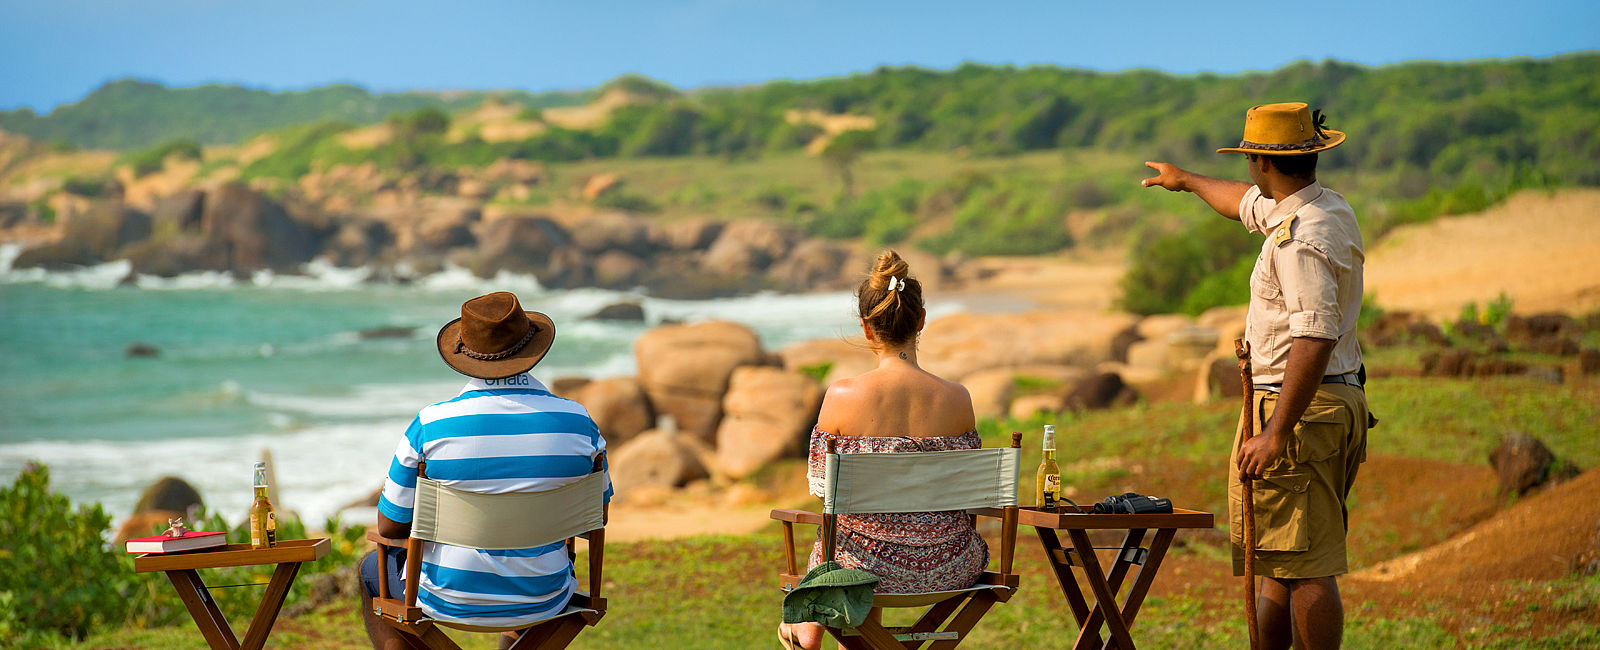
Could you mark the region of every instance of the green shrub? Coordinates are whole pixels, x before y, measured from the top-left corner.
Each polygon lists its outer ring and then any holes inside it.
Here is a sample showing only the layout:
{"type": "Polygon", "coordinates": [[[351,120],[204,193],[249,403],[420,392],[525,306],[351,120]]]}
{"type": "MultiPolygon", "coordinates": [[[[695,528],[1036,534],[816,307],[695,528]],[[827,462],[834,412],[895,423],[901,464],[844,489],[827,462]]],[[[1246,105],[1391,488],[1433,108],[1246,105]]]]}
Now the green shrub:
{"type": "Polygon", "coordinates": [[[121,623],[127,611],[130,575],[120,554],[107,548],[103,539],[112,518],[98,504],[74,507],[67,497],[49,491],[49,469],[29,463],[10,487],[0,487],[0,558],[8,568],[0,573],[0,612],[0,625],[7,636],[39,633],[81,638],[100,625],[121,623]]]}
{"type": "Polygon", "coordinates": [[[628,192],[624,190],[612,190],[597,197],[592,203],[597,206],[632,212],[648,213],[658,211],[660,207],[648,198],[640,194],[628,192]]]}
{"type": "Polygon", "coordinates": [[[185,159],[198,160],[202,158],[201,145],[193,139],[183,138],[166,142],[150,149],[125,156],[120,162],[132,166],[134,177],[141,177],[161,170],[167,158],[174,156],[185,159]]]}
{"type": "Polygon", "coordinates": [[[1121,281],[1123,292],[1121,308],[1137,314],[1171,313],[1181,311],[1196,313],[1212,306],[1241,303],[1248,300],[1248,294],[1240,294],[1241,289],[1247,292],[1249,272],[1253,265],[1251,254],[1259,242],[1237,223],[1213,216],[1195,222],[1181,231],[1153,237],[1135,246],[1131,252],[1133,260],[1121,281]]]}

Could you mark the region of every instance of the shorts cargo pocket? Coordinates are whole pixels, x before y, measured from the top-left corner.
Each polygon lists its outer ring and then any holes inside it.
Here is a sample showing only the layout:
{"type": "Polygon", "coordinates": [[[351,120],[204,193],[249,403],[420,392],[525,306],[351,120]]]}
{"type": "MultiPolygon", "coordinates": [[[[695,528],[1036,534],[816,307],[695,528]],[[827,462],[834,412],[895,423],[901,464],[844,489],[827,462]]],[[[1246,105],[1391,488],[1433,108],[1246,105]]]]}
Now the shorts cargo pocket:
{"type": "Polygon", "coordinates": [[[1256,519],[1257,550],[1262,551],[1303,551],[1309,549],[1310,533],[1306,512],[1308,501],[1307,490],[1313,476],[1308,467],[1280,462],[1253,483],[1254,508],[1256,519]]]}
{"type": "Polygon", "coordinates": [[[1295,427],[1293,436],[1286,451],[1297,465],[1323,461],[1338,453],[1348,430],[1349,417],[1345,408],[1336,404],[1313,404],[1308,407],[1295,427]]]}

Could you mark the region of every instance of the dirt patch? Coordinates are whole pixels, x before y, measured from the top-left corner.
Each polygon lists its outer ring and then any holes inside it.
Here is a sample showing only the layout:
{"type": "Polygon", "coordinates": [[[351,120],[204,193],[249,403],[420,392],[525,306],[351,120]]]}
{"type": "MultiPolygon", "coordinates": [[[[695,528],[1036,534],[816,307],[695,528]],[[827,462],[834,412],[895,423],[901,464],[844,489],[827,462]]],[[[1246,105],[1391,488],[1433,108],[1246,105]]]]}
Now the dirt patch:
{"type": "Polygon", "coordinates": [[[1526,191],[1484,212],[1398,228],[1371,249],[1365,267],[1365,286],[1385,309],[1415,311],[1437,318],[1455,318],[1464,302],[1491,302],[1503,291],[1521,312],[1556,311],[1579,313],[1600,308],[1600,272],[1593,261],[1600,258],[1600,190],[1586,189],[1549,193],[1526,191]]]}

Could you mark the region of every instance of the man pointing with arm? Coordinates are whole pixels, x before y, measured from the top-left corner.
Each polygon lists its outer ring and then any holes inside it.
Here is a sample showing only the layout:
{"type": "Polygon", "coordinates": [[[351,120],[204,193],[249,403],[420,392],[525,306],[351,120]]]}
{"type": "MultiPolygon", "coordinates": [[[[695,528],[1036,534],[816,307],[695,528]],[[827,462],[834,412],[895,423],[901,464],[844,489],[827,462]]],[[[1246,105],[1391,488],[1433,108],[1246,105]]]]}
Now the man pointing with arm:
{"type": "Polygon", "coordinates": [[[1247,112],[1244,136],[1238,147],[1218,149],[1219,153],[1245,153],[1252,183],[1210,178],[1162,162],[1146,162],[1159,175],[1142,180],[1142,185],[1195,193],[1221,215],[1267,237],[1252,272],[1245,336],[1250,345],[1258,433],[1242,446],[1236,434],[1228,473],[1235,574],[1243,574],[1241,474],[1253,478],[1258,547],[1256,571],[1262,578],[1257,619],[1266,648],[1337,648],[1341,644],[1343,616],[1336,578],[1347,571],[1345,540],[1348,517],[1345,502],[1365,454],[1368,419],[1361,354],[1354,330],[1362,295],[1364,254],[1354,212],[1342,196],[1320,185],[1315,175],[1317,153],[1342,144],[1345,134],[1322,127],[1322,116],[1302,103],[1258,105],[1247,112]]]}

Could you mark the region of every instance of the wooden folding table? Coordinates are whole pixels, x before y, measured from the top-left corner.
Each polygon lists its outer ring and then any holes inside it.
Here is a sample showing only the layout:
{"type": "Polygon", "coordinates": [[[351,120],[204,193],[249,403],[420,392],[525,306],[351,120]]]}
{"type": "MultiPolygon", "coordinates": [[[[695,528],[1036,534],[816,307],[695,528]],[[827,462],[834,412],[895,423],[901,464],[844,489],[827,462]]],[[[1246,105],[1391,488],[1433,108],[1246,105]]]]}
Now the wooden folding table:
{"type": "Polygon", "coordinates": [[[138,555],[134,559],[134,571],[139,572],[164,571],[174,586],[210,647],[219,650],[257,650],[263,647],[302,563],[319,559],[329,552],[331,546],[327,537],[295,540],[281,540],[272,548],[252,549],[249,544],[233,544],[206,550],[178,553],[138,555]],[[203,569],[274,564],[276,568],[242,642],[238,640],[197,571],[203,569]]]}
{"type": "Polygon", "coordinates": [[[1019,510],[1018,524],[1033,526],[1080,629],[1074,649],[1102,648],[1136,649],[1129,632],[1178,528],[1212,528],[1213,514],[1175,508],[1173,513],[1139,515],[1093,514],[1091,508],[1064,506],[1061,513],[1049,513],[1028,506],[1019,510]],[[1126,534],[1108,574],[1104,572],[1088,534],[1089,530],[1125,530],[1126,534]],[[1115,599],[1129,570],[1134,565],[1140,566],[1120,608],[1115,599]],[[1095,601],[1091,609],[1076,579],[1074,569],[1081,571],[1095,601]],[[1071,548],[1064,547],[1056,531],[1065,531],[1071,541],[1071,548]],[[1141,545],[1151,528],[1157,532],[1147,548],[1141,545]],[[1099,631],[1102,626],[1109,628],[1110,635],[1102,642],[1099,631]]]}

